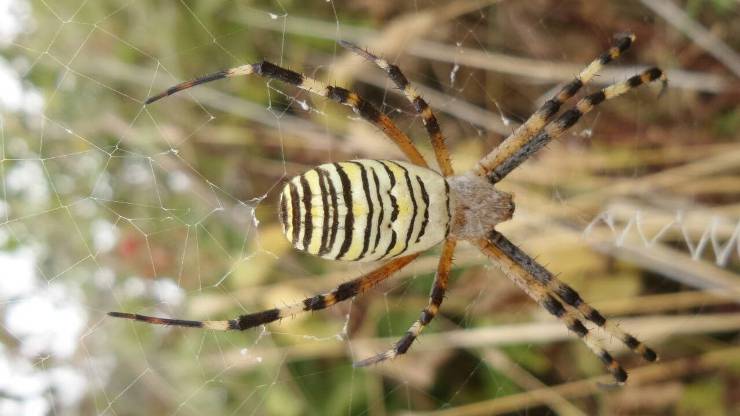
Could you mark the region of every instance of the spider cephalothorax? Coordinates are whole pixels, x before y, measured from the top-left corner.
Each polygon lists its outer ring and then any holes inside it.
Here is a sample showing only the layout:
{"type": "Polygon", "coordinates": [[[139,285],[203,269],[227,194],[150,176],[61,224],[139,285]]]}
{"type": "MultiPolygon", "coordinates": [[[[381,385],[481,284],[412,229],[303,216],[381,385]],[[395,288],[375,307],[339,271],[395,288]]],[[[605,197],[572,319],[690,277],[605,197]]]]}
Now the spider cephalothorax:
{"type": "Polygon", "coordinates": [[[586,96],[554,120],[562,105],[571,98],[607,64],[621,55],[634,41],[634,34],[619,37],[614,46],[593,61],[495,149],[479,161],[475,170],[455,177],[439,125],[431,109],[410,84],[398,67],[352,44],[340,42],[345,47],[379,66],[404,94],[422,120],[428,133],[441,174],[431,170],[411,140],[384,114],[354,92],[341,87],[326,85],[316,80],[267,62],[239,66],[177,85],[147,100],[147,104],[187,88],[217,79],[254,74],[282,81],[348,106],[394,141],[410,162],[383,160],[358,160],[322,165],[288,181],[281,194],[279,217],[286,235],[296,249],[329,259],[353,261],[390,260],[378,268],[340,285],[332,291],[307,298],[295,304],[242,315],[226,321],[195,321],[154,317],[111,311],[111,316],[158,324],[222,330],[245,330],[303,312],[322,309],[367,291],[416,259],[422,251],[442,242],[442,250],[428,304],[402,338],[387,351],[356,363],[361,366],[380,362],[406,352],[424,328],[437,314],[444,298],[457,240],[468,240],[494,261],[501,271],[545,309],[559,319],[595,353],[618,382],[626,381],[627,373],[583,323],[588,321],[619,340],[634,352],[651,362],[657,358],[655,352],[590,306],[573,290],[496,230],[495,225],[512,217],[514,206],[511,195],[497,190],[494,185],[534,153],[562,134],[596,106],[643,84],[659,80],[665,85],[666,79],[661,69],[652,68],[586,96]]]}
{"type": "Polygon", "coordinates": [[[485,238],[494,230],[497,224],[512,218],[515,207],[511,194],[499,190],[488,180],[472,173],[454,176],[447,179],[453,198],[453,206],[450,230],[450,235],[455,238],[469,240],[485,238]]]}

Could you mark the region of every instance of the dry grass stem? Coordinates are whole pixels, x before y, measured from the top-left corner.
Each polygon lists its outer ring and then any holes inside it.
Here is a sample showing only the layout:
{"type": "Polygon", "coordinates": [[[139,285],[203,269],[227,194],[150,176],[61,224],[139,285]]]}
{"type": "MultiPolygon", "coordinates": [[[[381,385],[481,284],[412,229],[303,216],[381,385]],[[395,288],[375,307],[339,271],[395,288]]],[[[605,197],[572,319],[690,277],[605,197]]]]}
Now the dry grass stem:
{"type": "Polygon", "coordinates": [[[714,35],[708,30],[694,20],[683,10],[669,0],[641,0],[641,2],[682,32],[688,36],[693,42],[703,48],[707,51],[734,73],[736,77],[740,78],[740,56],[732,49],[714,35]]]}
{"type": "MultiPolygon", "coordinates": [[[[271,326],[273,334],[278,334],[286,339],[304,340],[296,344],[276,347],[271,346],[251,348],[248,355],[239,350],[224,351],[216,356],[209,357],[209,361],[215,364],[221,363],[230,367],[243,369],[252,368],[266,362],[285,359],[288,361],[346,356],[348,346],[355,357],[364,357],[383,350],[396,341],[397,337],[370,339],[354,339],[349,345],[336,337],[328,337],[321,340],[313,339],[306,342],[306,336],[291,332],[281,333],[278,326],[271,326]]],[[[413,352],[419,354],[433,351],[437,352],[460,348],[473,349],[522,344],[544,344],[576,338],[568,330],[556,321],[548,319],[548,321],[534,322],[523,324],[509,324],[478,328],[468,328],[437,333],[425,333],[413,352]]],[[[740,331],[740,313],[722,313],[718,314],[691,314],[629,318],[614,317],[621,325],[648,342],[656,343],[660,339],[677,336],[731,332],[740,331]]],[[[615,344],[611,347],[617,351],[625,351],[623,346],[615,344]]],[[[387,366],[372,367],[378,371],[385,372],[387,366]]]]}
{"type": "MultiPolygon", "coordinates": [[[[426,412],[404,412],[405,416],[469,416],[498,414],[521,411],[542,405],[554,394],[573,399],[604,393],[603,389],[599,387],[599,383],[608,383],[609,379],[605,376],[591,378],[530,391],[526,392],[438,411],[426,412]]],[[[665,361],[633,369],[630,373],[629,383],[626,389],[636,388],[653,383],[686,375],[699,373],[724,367],[731,363],[737,364],[740,357],[740,348],[729,348],[720,350],[708,352],[698,357],[671,361],[665,361]]]]}
{"type": "MultiPolygon", "coordinates": [[[[525,391],[544,389],[548,387],[528,371],[513,361],[501,351],[496,349],[486,349],[481,354],[484,360],[488,365],[504,374],[525,391]]],[[[581,416],[586,414],[556,391],[548,389],[543,399],[544,403],[556,411],[559,415],[570,416],[581,416]]]]}
{"type": "MultiPolygon", "coordinates": [[[[536,59],[524,58],[493,52],[464,48],[433,41],[419,40],[412,42],[399,42],[397,47],[388,50],[390,43],[367,44],[368,39],[378,39],[382,32],[343,25],[340,38],[368,46],[373,52],[386,56],[391,60],[403,52],[417,57],[522,77],[535,79],[540,82],[564,82],[570,80],[581,68],[580,64],[561,63],[536,59]]],[[[238,21],[261,28],[313,37],[329,40],[337,40],[337,24],[308,18],[289,16],[286,22],[277,22],[262,14],[247,13],[238,17],[238,21]]],[[[671,87],[695,91],[718,93],[724,92],[733,84],[724,77],[718,75],[674,69],[669,72],[671,87]]],[[[623,79],[646,68],[638,67],[615,66],[604,70],[601,76],[593,81],[598,84],[610,83],[616,79],[623,79]]],[[[360,65],[360,61],[352,57],[352,67],[334,74],[335,79],[343,79],[340,74],[349,74],[356,65],[360,65]]],[[[425,26],[421,26],[425,31],[430,29],[425,26]]]]}

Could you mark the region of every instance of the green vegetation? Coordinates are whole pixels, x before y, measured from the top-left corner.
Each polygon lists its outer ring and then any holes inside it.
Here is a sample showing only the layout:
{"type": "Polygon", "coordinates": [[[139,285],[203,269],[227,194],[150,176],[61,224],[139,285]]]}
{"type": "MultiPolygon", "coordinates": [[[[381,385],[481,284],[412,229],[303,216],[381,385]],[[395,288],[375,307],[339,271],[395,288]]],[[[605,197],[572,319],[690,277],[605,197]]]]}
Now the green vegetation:
{"type": "MultiPolygon", "coordinates": [[[[737,76],[694,42],[637,2],[360,2],[150,2],[58,0],[32,3],[32,30],[7,45],[2,54],[44,98],[43,116],[3,113],[0,134],[4,143],[2,171],[8,214],[2,225],[4,251],[33,245],[38,251],[37,273],[47,289],[63,288],[88,316],[72,357],[33,356],[40,369],[70,364],[88,378],[88,389],[73,414],[224,414],[326,415],[445,414],[732,414],[740,402],[738,362],[740,239],[740,159],[737,76]],[[610,382],[599,360],[482,258],[463,245],[441,314],[406,357],[371,369],[352,369],[351,362],[382,350],[405,331],[426,302],[439,250],[433,250],[385,285],[345,305],[244,333],[219,333],[150,327],[104,317],[107,310],[118,310],[195,319],[219,319],[295,301],[333,287],[372,266],[326,262],[292,251],[279,230],[275,203],[282,180],[321,163],[356,158],[400,158],[400,152],[348,110],[280,84],[255,78],[226,79],[143,107],[143,99],[181,80],[264,58],[324,80],[351,85],[388,114],[431,156],[421,121],[376,67],[353,59],[334,42],[340,38],[352,40],[398,63],[429,99],[451,147],[456,170],[463,171],[502,140],[520,121],[609,44],[612,33],[635,30],[639,40],[613,67],[657,65],[676,75],[664,97],[648,87],[606,104],[500,184],[515,195],[518,213],[500,229],[568,282],[607,316],[626,317],[623,323],[657,350],[663,360],[650,365],[628,354],[616,353],[633,378],[624,389],[600,388],[597,382],[610,382]],[[13,189],[9,176],[25,165],[38,170],[39,183],[13,189]],[[730,250],[725,259],[709,240],[693,260],[691,253],[707,230],[730,250]],[[160,295],[156,285],[169,278],[184,289],[184,300],[160,295]],[[110,247],[100,241],[100,233],[114,235],[110,247]],[[723,297],[705,290],[721,286],[723,297]],[[47,196],[32,196],[39,185],[47,196]]],[[[732,49],[740,49],[738,2],[689,0],[681,6],[732,49]]],[[[5,330],[1,339],[12,356],[22,354],[19,340],[5,330]]],[[[590,90],[633,73],[607,71],[590,90]]],[[[66,408],[56,393],[49,393],[58,409],[66,408]]]]}

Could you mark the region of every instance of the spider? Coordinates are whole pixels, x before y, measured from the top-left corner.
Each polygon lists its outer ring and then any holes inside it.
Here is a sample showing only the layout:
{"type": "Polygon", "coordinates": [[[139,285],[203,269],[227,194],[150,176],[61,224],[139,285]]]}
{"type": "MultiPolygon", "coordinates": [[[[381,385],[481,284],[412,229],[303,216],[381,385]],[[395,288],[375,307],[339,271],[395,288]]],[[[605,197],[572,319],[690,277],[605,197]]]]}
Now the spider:
{"type": "Polygon", "coordinates": [[[603,102],[621,95],[641,85],[658,80],[666,87],[667,79],[662,69],[652,68],[586,96],[555,118],[561,107],[598,73],[602,67],[616,59],[634,43],[635,34],[616,35],[614,45],[594,60],[467,173],[455,176],[439,124],[430,107],[410,83],[398,67],[348,42],[340,41],[341,46],[377,65],[403,93],[422,120],[431,142],[440,173],[431,169],[410,138],[385,115],[356,93],[341,87],[329,85],[266,61],[227,69],[176,85],[146,100],[147,104],[191,87],[219,79],[256,74],[268,79],[275,79],[348,106],[362,118],[376,126],[401,149],[409,162],[386,160],[355,160],[321,165],[287,181],[280,195],[279,218],[286,236],[296,249],[331,260],[358,261],[387,260],[384,264],[323,294],[319,294],[294,304],[241,315],[231,320],[199,321],[163,318],[112,311],[110,316],[154,324],[222,330],[246,330],[304,312],[320,310],[368,291],[416,259],[423,251],[441,243],[442,249],[428,303],[418,318],[398,341],[387,351],[355,363],[359,367],[375,364],[405,354],[422,331],[438,313],[447,289],[454,251],[459,240],[466,240],[479,248],[509,278],[535,301],[567,326],[602,361],[617,383],[624,383],[628,374],[584,324],[587,320],[620,341],[648,361],[656,361],[656,353],[584,301],[575,290],[563,282],[496,230],[496,225],[511,218],[514,211],[512,196],[496,189],[495,185],[534,153],[564,133],[584,115],[603,102]]]}

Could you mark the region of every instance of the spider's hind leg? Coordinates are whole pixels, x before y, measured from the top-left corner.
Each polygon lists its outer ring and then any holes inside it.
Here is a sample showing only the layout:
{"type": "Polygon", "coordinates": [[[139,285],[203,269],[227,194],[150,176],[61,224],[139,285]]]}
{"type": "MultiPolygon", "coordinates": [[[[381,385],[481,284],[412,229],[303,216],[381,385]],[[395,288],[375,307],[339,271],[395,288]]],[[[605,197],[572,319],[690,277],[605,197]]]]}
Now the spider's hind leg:
{"type": "Polygon", "coordinates": [[[395,143],[411,162],[420,166],[427,167],[427,163],[409,137],[394,124],[390,118],[376,108],[369,102],[353,91],[337,86],[327,85],[318,80],[306,76],[300,73],[287,69],[266,61],[254,64],[249,64],[215,72],[192,80],[183,82],[167,89],[163,92],[149,98],[145,101],[147,105],[173,94],[196,86],[221,79],[255,74],[267,79],[273,79],[293,85],[303,90],[329,99],[349,107],[362,118],[378,128],[395,143]]]}
{"type": "Polygon", "coordinates": [[[199,321],[164,318],[121,312],[109,312],[108,316],[127,319],[158,325],[198,328],[221,331],[237,330],[242,331],[256,327],[305,312],[324,309],[338,303],[349,299],[368,290],[385,280],[417,258],[419,254],[414,254],[409,256],[398,258],[383,265],[368,273],[340,285],[332,291],[307,298],[300,302],[276,308],[269,309],[258,312],[241,315],[234,319],[218,321],[199,321]]]}

